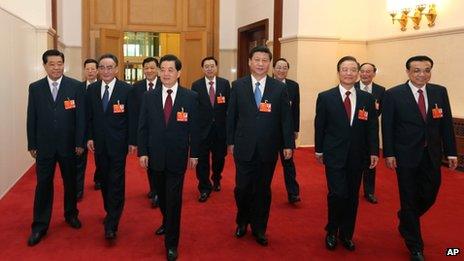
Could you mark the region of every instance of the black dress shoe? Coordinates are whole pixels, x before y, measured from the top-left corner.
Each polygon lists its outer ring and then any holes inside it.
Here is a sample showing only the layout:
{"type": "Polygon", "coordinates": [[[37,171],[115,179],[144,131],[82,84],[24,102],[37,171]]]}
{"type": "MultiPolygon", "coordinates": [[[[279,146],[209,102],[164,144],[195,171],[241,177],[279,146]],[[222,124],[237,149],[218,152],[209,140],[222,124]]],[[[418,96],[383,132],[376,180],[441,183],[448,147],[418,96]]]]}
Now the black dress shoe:
{"type": "Polygon", "coordinates": [[[209,194],[207,193],[201,193],[199,197],[198,201],[204,203],[202,202],[206,202],[209,196],[209,194]]]}
{"type": "Polygon", "coordinates": [[[346,249],[350,251],[354,251],[355,250],[355,246],[354,242],[350,239],[341,239],[342,244],[346,249]]]}
{"type": "Polygon", "coordinates": [[[376,198],[373,194],[367,194],[365,197],[367,201],[373,204],[377,204],[378,202],[376,198]]]}
{"type": "Polygon", "coordinates": [[[167,253],[167,260],[169,261],[173,261],[177,259],[178,255],[177,249],[173,248],[168,248],[167,253]]]}
{"type": "Polygon", "coordinates": [[[78,191],[76,196],[77,200],[77,201],[81,201],[83,198],[83,191],[78,191]]]}
{"type": "Polygon", "coordinates": [[[100,190],[101,188],[101,183],[99,182],[95,182],[94,187],[95,190],[100,190]]]}
{"type": "Polygon", "coordinates": [[[238,225],[236,229],[235,236],[238,238],[240,238],[244,236],[247,232],[247,226],[245,225],[238,225]]]}
{"type": "Polygon", "coordinates": [[[294,204],[301,201],[301,199],[299,195],[289,195],[288,199],[289,203],[294,204]]]}
{"type": "Polygon", "coordinates": [[[268,240],[266,236],[264,234],[260,233],[253,233],[253,237],[254,236],[257,243],[263,246],[267,246],[268,244],[268,240]]]}
{"type": "Polygon", "coordinates": [[[156,230],[155,229],[155,234],[158,235],[164,235],[166,231],[165,232],[165,227],[166,226],[162,225],[156,230]]]}
{"type": "Polygon", "coordinates": [[[410,260],[413,261],[424,261],[425,259],[425,258],[422,251],[412,251],[410,255],[410,260]]]}
{"type": "Polygon", "coordinates": [[[67,224],[73,228],[78,229],[79,229],[83,226],[82,225],[78,218],[76,217],[71,217],[73,218],[65,219],[65,220],[67,224]]]}
{"type": "Polygon", "coordinates": [[[215,182],[213,186],[213,190],[217,192],[218,192],[222,189],[221,188],[220,182],[215,182]]]}
{"type": "Polygon", "coordinates": [[[336,248],[337,244],[337,238],[335,234],[327,233],[326,238],[325,236],[325,240],[326,248],[329,250],[334,250],[336,248]]]}
{"type": "Polygon", "coordinates": [[[39,243],[44,235],[47,233],[45,232],[32,232],[28,239],[28,246],[33,246],[39,243]]]}
{"type": "Polygon", "coordinates": [[[151,205],[152,208],[157,208],[159,205],[159,200],[158,195],[154,195],[151,199],[150,197],[151,205]]]}
{"type": "Polygon", "coordinates": [[[116,232],[112,230],[106,230],[105,233],[105,239],[108,240],[114,240],[116,237],[116,232]]]}

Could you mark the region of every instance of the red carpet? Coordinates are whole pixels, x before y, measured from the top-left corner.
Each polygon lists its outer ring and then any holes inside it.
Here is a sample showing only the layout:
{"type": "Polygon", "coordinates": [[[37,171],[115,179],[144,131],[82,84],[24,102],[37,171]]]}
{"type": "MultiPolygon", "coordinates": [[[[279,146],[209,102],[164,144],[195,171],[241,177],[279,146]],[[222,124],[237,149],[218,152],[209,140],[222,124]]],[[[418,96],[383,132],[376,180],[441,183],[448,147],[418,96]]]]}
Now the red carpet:
{"type": "MultiPolygon", "coordinates": [[[[295,155],[299,182],[301,189],[302,202],[296,206],[288,205],[280,163],[277,168],[273,183],[273,199],[268,231],[269,247],[262,247],[255,243],[249,232],[243,239],[233,238],[234,228],[235,206],[233,197],[234,173],[233,161],[228,157],[221,192],[212,194],[208,202],[203,204],[198,202],[197,184],[194,172],[188,171],[185,182],[179,255],[180,260],[379,260],[408,260],[408,253],[397,231],[396,212],[399,204],[395,173],[386,169],[382,161],[377,173],[377,194],[380,204],[372,205],[361,199],[356,230],[354,240],[357,248],[355,252],[349,252],[340,246],[332,253],[324,248],[324,228],[326,217],[326,184],[322,166],[315,162],[312,149],[298,149],[295,155]]],[[[154,230],[161,223],[161,216],[158,209],[151,209],[146,195],[147,187],[146,174],[141,170],[135,157],[128,158],[126,177],[126,203],[116,243],[111,246],[104,241],[102,221],[104,214],[100,192],[93,191],[93,157],[89,157],[84,200],[79,204],[80,216],[83,226],[81,230],[74,230],[64,222],[62,206],[63,195],[60,176],[56,175],[54,211],[49,231],[41,243],[31,248],[26,245],[32,219],[32,208],[35,185],[35,175],[31,169],[0,202],[0,260],[163,260],[165,256],[163,237],[155,237],[154,230]]],[[[425,243],[425,253],[427,260],[451,260],[444,255],[448,247],[458,247],[461,251],[461,261],[464,254],[464,217],[463,202],[464,174],[443,169],[441,190],[436,204],[422,220],[422,230],[425,243]]]]}

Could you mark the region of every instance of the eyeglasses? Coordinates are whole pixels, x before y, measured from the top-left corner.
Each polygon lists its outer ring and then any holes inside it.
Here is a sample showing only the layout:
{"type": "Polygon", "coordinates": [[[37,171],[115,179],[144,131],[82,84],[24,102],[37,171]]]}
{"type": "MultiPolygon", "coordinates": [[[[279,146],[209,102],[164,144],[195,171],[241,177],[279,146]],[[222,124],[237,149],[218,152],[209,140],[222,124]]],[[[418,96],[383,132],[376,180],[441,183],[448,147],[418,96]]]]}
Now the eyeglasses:
{"type": "Polygon", "coordinates": [[[358,71],[358,69],[356,68],[341,68],[340,71],[342,73],[346,73],[350,72],[353,73],[357,73],[358,71]]]}
{"type": "Polygon", "coordinates": [[[426,74],[430,74],[432,69],[431,68],[427,68],[423,70],[417,68],[413,68],[415,69],[412,69],[412,73],[415,74],[422,74],[420,73],[426,74]]]}

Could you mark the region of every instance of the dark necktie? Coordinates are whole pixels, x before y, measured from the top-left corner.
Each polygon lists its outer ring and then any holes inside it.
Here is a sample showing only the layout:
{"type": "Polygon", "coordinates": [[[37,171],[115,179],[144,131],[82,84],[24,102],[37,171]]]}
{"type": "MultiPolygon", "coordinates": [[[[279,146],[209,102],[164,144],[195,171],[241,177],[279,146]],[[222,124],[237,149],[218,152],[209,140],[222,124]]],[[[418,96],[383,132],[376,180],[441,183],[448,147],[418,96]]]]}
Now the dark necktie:
{"type": "Polygon", "coordinates": [[[346,96],[344,100],[344,104],[345,110],[350,124],[351,126],[351,102],[349,96],[351,93],[350,91],[346,91],[346,96]]]}
{"type": "Polygon", "coordinates": [[[166,125],[167,127],[169,120],[170,116],[172,111],[173,103],[172,99],[171,94],[173,91],[171,90],[167,90],[168,95],[165,101],[164,112],[164,117],[166,125]]]}
{"type": "Polygon", "coordinates": [[[102,101],[103,111],[106,112],[109,100],[109,86],[107,85],[105,85],[105,89],[103,97],[102,96],[102,101]]]}
{"type": "Polygon", "coordinates": [[[422,116],[423,120],[426,121],[426,110],[425,101],[422,88],[418,90],[419,95],[418,102],[418,106],[422,116]]]}
{"type": "Polygon", "coordinates": [[[153,90],[153,83],[151,82],[148,83],[149,89],[148,88],[149,91],[153,90]]]}
{"type": "Polygon", "coordinates": [[[213,81],[209,81],[209,86],[210,84],[209,90],[209,94],[211,105],[214,107],[215,92],[214,87],[214,83],[213,81]]]}

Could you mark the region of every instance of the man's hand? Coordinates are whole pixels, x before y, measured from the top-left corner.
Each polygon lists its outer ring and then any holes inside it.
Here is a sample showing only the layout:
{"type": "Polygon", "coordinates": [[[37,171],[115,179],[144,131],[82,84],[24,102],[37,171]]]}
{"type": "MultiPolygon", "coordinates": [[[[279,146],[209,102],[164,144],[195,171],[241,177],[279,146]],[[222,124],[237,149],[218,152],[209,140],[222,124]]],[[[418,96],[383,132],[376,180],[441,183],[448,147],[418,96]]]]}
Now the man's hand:
{"type": "Polygon", "coordinates": [[[449,167],[451,170],[455,170],[457,167],[458,162],[457,158],[448,158],[448,163],[449,167]]]}
{"type": "Polygon", "coordinates": [[[147,169],[148,167],[148,156],[141,156],[139,159],[140,166],[143,168],[147,169]]]}
{"type": "Polygon", "coordinates": [[[297,140],[299,136],[299,132],[294,132],[294,139],[297,140]]]}
{"type": "Polygon", "coordinates": [[[189,163],[188,161],[189,168],[194,169],[196,166],[198,162],[198,158],[189,158],[189,163]]]}
{"type": "Polygon", "coordinates": [[[135,154],[137,150],[137,146],[131,145],[130,144],[128,148],[129,150],[130,155],[131,154],[135,154]]]}
{"type": "Polygon", "coordinates": [[[34,159],[37,157],[37,150],[29,150],[29,152],[34,159]]]}
{"type": "Polygon", "coordinates": [[[87,145],[88,150],[92,151],[93,153],[94,151],[94,144],[93,140],[88,140],[87,145]]]}
{"type": "Polygon", "coordinates": [[[323,154],[322,153],[318,154],[320,153],[316,153],[315,156],[317,161],[321,164],[323,164],[323,154]]]}
{"type": "Polygon", "coordinates": [[[291,158],[293,153],[293,150],[291,149],[283,149],[283,151],[284,159],[287,160],[291,158]]]}
{"type": "Polygon", "coordinates": [[[77,156],[81,156],[83,154],[84,150],[84,148],[80,147],[76,147],[75,149],[75,153],[77,156]]]}
{"type": "Polygon", "coordinates": [[[396,159],[395,157],[386,157],[385,160],[387,167],[393,170],[397,168],[397,164],[396,159]]]}
{"type": "Polygon", "coordinates": [[[370,158],[370,164],[369,169],[373,169],[377,166],[379,159],[379,157],[375,155],[371,155],[370,158]]]}
{"type": "Polygon", "coordinates": [[[228,153],[232,155],[233,155],[234,149],[234,145],[228,145],[227,150],[228,148],[228,153]]]}

